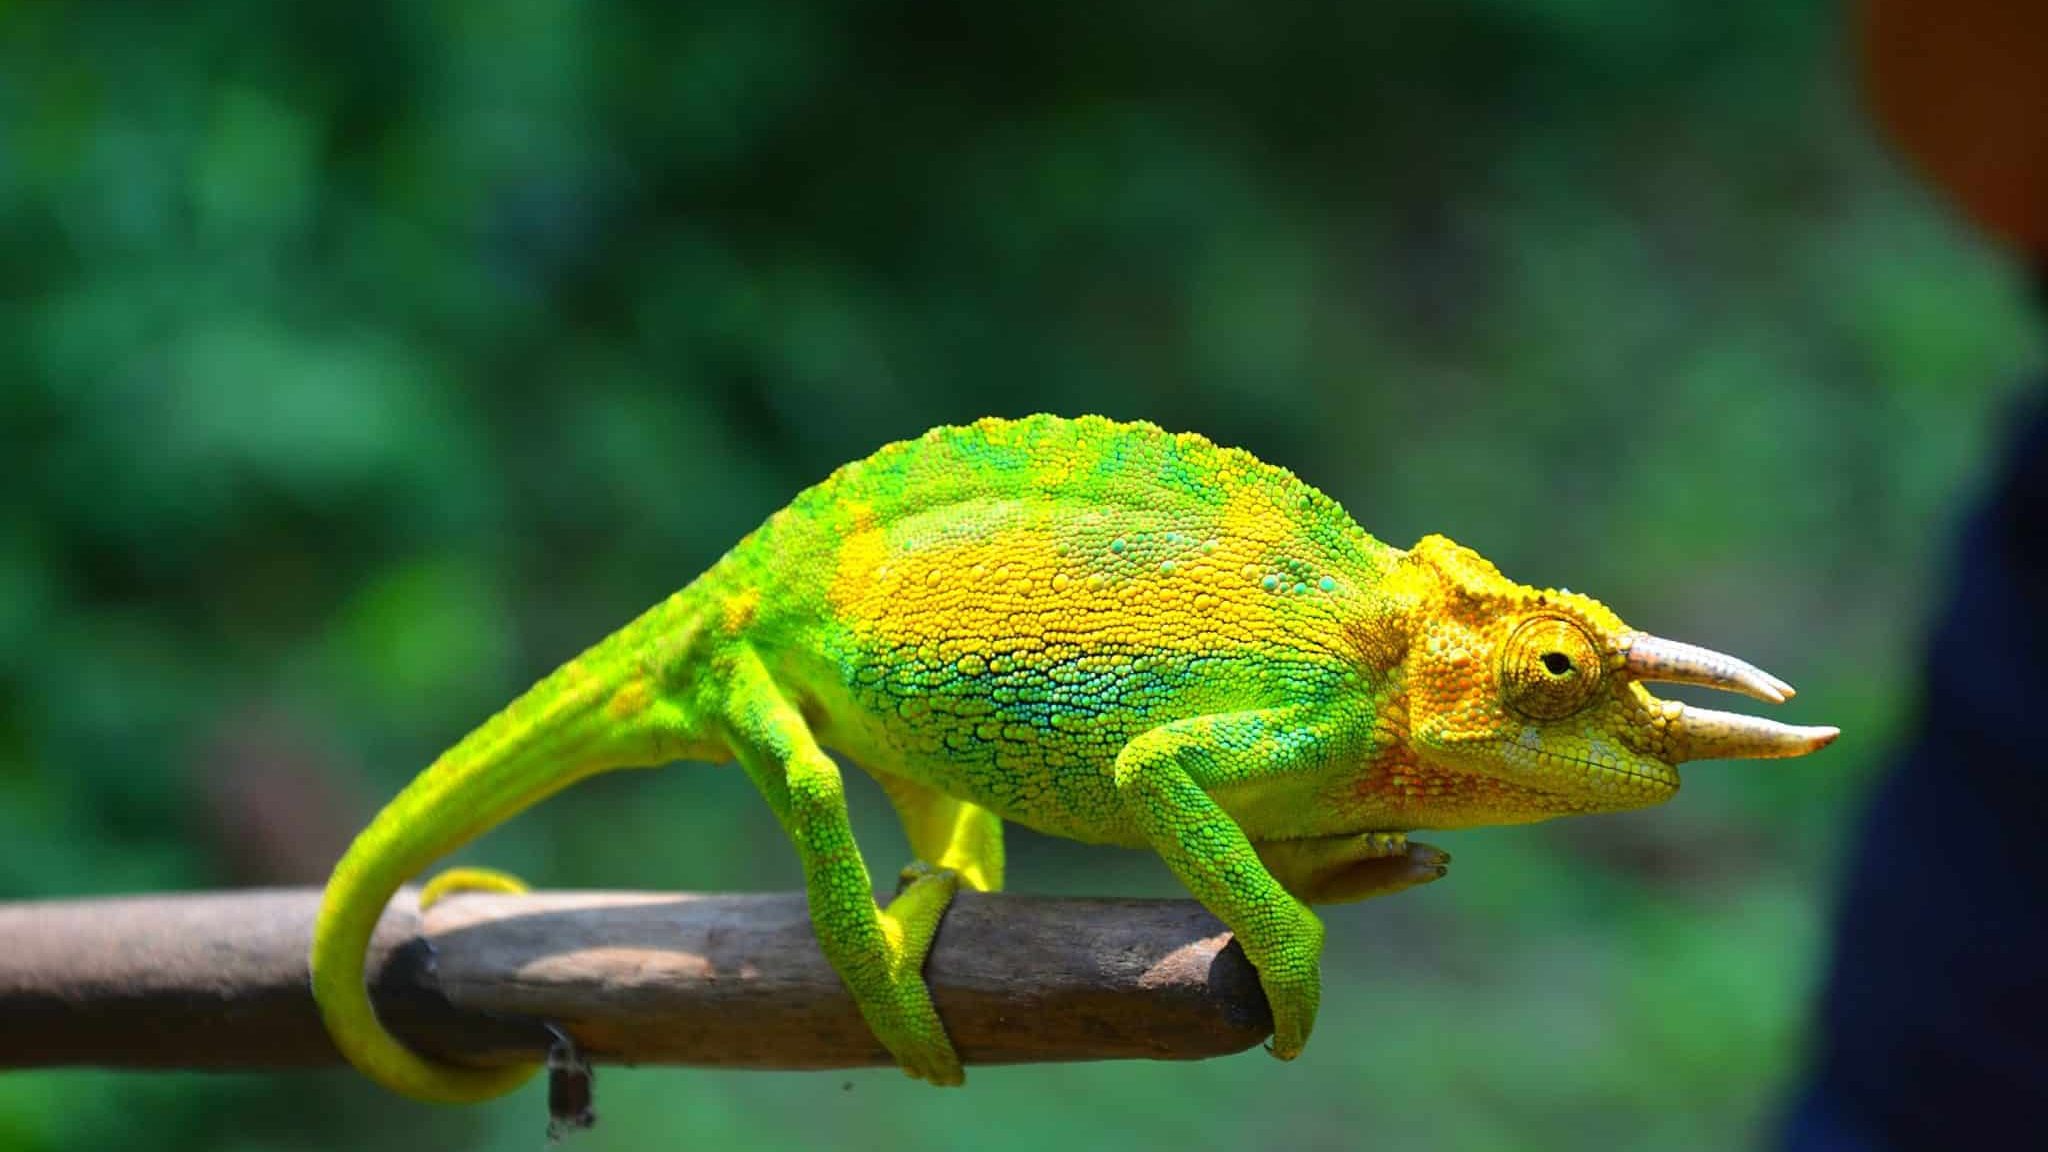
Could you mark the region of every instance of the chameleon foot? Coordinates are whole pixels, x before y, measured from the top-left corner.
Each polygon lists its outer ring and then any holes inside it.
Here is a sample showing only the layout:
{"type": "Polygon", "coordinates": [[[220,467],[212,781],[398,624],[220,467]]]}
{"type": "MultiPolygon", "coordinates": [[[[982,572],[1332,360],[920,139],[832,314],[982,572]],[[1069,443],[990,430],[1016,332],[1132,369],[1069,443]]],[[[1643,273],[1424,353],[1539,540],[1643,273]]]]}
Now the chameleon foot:
{"type": "Polygon", "coordinates": [[[1266,1050],[1279,1060],[1293,1060],[1301,1053],[1313,1028],[1320,1002],[1320,956],[1325,928],[1314,914],[1302,907],[1300,923],[1283,937],[1287,945],[1252,958],[1274,1018],[1274,1034],[1266,1050]]]}
{"type": "Polygon", "coordinates": [[[1363,834],[1357,838],[1369,847],[1361,855],[1369,854],[1374,856],[1385,857],[1404,854],[1407,847],[1407,837],[1405,832],[1377,832],[1363,834]]]}
{"type": "Polygon", "coordinates": [[[1440,879],[1446,875],[1451,858],[1449,854],[1431,845],[1404,840],[1398,850],[1386,856],[1355,862],[1328,877],[1338,893],[1332,902],[1354,901],[1385,896],[1440,879]]]}
{"type": "Polygon", "coordinates": [[[899,897],[911,886],[920,879],[938,874],[943,870],[934,865],[923,860],[914,860],[904,866],[899,872],[894,894],[899,897]]]}
{"type": "Polygon", "coordinates": [[[964,1082],[964,1070],[939,1018],[923,976],[924,963],[941,920],[961,881],[955,872],[916,861],[901,871],[899,893],[880,914],[888,948],[886,984],[873,994],[857,994],[864,1018],[907,1075],[937,1085],[957,1085],[964,1082]]]}
{"type": "Polygon", "coordinates": [[[1300,899],[1311,904],[1347,903],[1384,896],[1443,877],[1451,857],[1437,848],[1408,840],[1405,833],[1372,832],[1349,835],[1260,843],[1255,848],[1275,878],[1300,899]]]}

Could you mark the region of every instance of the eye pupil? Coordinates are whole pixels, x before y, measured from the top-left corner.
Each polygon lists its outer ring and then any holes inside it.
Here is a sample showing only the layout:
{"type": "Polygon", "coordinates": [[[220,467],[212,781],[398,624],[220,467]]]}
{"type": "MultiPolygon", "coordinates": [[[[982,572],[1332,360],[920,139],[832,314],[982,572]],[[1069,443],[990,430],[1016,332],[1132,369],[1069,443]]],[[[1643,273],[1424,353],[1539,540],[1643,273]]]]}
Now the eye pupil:
{"type": "Polygon", "coordinates": [[[1509,636],[1500,649],[1497,679],[1504,707],[1524,718],[1539,721],[1561,720],[1596,702],[1605,670],[1601,648],[1581,624],[1552,615],[1538,615],[1526,621],[1509,636]]]}

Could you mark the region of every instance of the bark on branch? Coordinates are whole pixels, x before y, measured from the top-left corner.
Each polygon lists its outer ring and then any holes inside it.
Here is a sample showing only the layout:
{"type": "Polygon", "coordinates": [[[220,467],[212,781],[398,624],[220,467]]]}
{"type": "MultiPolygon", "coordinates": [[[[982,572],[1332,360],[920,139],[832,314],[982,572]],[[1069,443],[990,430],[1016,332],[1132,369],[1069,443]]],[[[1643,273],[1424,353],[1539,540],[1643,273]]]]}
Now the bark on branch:
{"type": "MultiPolygon", "coordinates": [[[[387,912],[371,954],[373,994],[380,1014],[410,1044],[443,1058],[484,1065],[538,1059],[549,1045],[545,1022],[564,1029],[593,1060],[778,1069],[838,1068],[889,1063],[814,942],[801,894],[701,895],[554,892],[520,896],[456,894],[420,916],[408,891],[387,912]]],[[[0,905],[0,1067],[75,1065],[207,1068],[273,1068],[337,1063],[309,995],[306,957],[318,891],[271,890],[0,905]]],[[[991,896],[963,891],[945,919],[926,972],[950,1032],[968,1064],[1131,1058],[1196,1059],[1244,1050],[1270,1033],[1270,1018],[1254,972],[1222,926],[1193,902],[991,896]]]]}

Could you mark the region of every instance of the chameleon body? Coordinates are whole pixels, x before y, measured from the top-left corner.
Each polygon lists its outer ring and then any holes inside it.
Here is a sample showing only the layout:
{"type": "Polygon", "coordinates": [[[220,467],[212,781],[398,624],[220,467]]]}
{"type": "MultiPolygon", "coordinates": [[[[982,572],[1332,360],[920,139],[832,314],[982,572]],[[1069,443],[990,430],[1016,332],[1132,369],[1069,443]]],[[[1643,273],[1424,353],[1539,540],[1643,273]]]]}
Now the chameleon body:
{"type": "Polygon", "coordinates": [[[1434,535],[1406,551],[1378,542],[1314,487],[1241,451],[1148,425],[1043,416],[944,428],[882,449],[803,492],[688,586],[551,675],[444,754],[383,810],[335,868],[311,952],[315,993],[336,1043],[361,1070],[402,1093],[449,1102],[483,1098],[515,1087],[532,1069],[469,1069],[427,1062],[377,1024],[363,986],[363,953],[378,916],[398,887],[441,855],[573,781],[600,770],[684,760],[739,762],[801,854],[816,937],[878,1037],[911,1076],[952,1085],[963,1073],[920,974],[926,950],[957,885],[996,891],[1003,881],[1002,821],[1077,840],[1151,849],[1240,939],[1273,1006],[1275,1056],[1298,1055],[1315,1020],[1322,927],[1307,904],[1361,899],[1436,879],[1448,858],[1405,837],[1410,830],[1524,822],[1655,804],[1675,793],[1682,759],[1811,752],[1835,734],[1656,700],[1641,680],[1687,680],[1782,700],[1790,689],[1738,660],[1636,633],[1590,597],[1514,585],[1476,554],[1434,535]],[[827,748],[876,776],[900,813],[917,859],[883,908],[851,834],[840,772],[827,748]]]}

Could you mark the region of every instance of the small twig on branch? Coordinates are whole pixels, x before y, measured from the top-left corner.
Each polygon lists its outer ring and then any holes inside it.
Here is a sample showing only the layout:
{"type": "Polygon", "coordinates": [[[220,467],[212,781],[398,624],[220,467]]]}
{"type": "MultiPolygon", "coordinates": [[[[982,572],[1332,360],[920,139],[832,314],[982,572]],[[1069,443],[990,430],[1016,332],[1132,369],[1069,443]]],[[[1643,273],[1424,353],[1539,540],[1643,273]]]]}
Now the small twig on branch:
{"type": "MultiPolygon", "coordinates": [[[[561,1028],[584,1054],[602,1061],[783,1069],[839,1068],[889,1063],[814,941],[801,894],[695,895],[604,893],[450,896],[421,917],[407,891],[388,909],[371,954],[373,994],[380,1015],[408,1042],[441,1058],[486,1065],[540,1060],[561,1028]]],[[[125,1067],[274,1068],[337,1063],[310,996],[306,958],[318,891],[271,890],[0,905],[0,1068],[89,1064],[125,1067]]],[[[968,1064],[1133,1058],[1194,1059],[1243,1051],[1268,1035],[1271,1021],[1253,970],[1222,927],[1193,902],[1033,898],[962,892],[944,921],[926,971],[950,1034],[968,1064]]]]}

